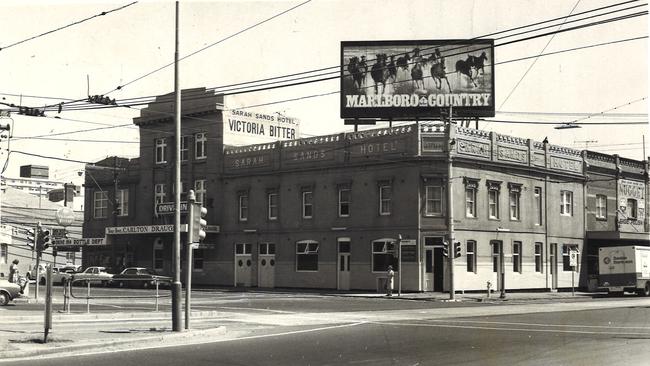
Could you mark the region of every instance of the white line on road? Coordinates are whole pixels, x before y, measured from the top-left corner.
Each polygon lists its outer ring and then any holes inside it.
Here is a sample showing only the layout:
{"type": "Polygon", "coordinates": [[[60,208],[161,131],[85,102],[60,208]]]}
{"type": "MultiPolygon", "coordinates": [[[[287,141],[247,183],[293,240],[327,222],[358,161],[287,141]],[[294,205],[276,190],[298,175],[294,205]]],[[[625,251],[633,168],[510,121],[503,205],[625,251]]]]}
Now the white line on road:
{"type": "Polygon", "coordinates": [[[437,322],[460,323],[467,323],[486,324],[505,325],[528,326],[551,327],[562,327],[585,328],[592,328],[615,329],[637,329],[650,330],[650,327],[621,326],[603,325],[590,325],[568,324],[544,324],[532,323],[510,322],[483,321],[461,320],[428,319],[421,319],[424,320],[437,322]]]}
{"type": "Polygon", "coordinates": [[[413,327],[429,327],[448,328],[471,329],[487,330],[510,331],[535,332],[556,333],[582,334],[601,335],[624,336],[639,336],[650,337],[650,333],[620,332],[604,332],[586,331],[572,330],[550,329],[511,328],[479,326],[461,325],[439,324],[396,323],[386,322],[366,322],[369,324],[373,324],[394,326],[398,327],[402,326],[413,327]]]}
{"type": "Polygon", "coordinates": [[[225,307],[221,306],[223,307],[216,307],[219,309],[238,310],[238,311],[247,310],[258,311],[275,313],[286,314],[295,314],[295,312],[279,310],[268,309],[264,308],[252,308],[232,307],[225,307]]]}

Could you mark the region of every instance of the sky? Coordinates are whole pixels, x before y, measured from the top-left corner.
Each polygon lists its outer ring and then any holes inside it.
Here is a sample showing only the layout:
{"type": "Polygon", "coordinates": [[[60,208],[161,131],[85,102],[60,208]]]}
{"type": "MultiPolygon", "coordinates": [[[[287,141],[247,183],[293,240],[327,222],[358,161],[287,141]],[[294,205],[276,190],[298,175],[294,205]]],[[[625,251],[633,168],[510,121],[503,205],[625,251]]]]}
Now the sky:
{"type": "MultiPolygon", "coordinates": [[[[179,67],[181,88],[216,87],[340,65],[340,41],[468,39],[623,2],[594,0],[449,0],[331,0],[293,1],[222,1],[180,1],[179,50],[182,60],[179,67]]],[[[643,140],[646,136],[646,157],[650,152],[648,121],[648,47],[646,38],[533,58],[540,54],[648,36],[648,15],[501,46],[503,42],[528,37],[531,33],[495,40],[495,117],[478,125],[482,129],[541,141],[546,136],[552,144],[598,151],[644,160],[643,140]],[[578,119],[582,122],[617,122],[612,125],[585,126],[573,129],[555,129],[553,125],[504,123],[499,121],[569,122],[578,119]]],[[[130,1],[6,1],[0,3],[0,102],[35,107],[112,91],[119,85],[128,85],[107,95],[117,100],[170,93],[174,86],[174,67],[167,67],[145,77],[141,77],[174,61],[174,3],[170,1],[144,1],[33,39],[26,39],[131,3],[130,1]]],[[[138,129],[130,123],[140,113],[134,108],[115,108],[99,110],[48,112],[46,117],[13,116],[0,122],[12,124],[11,152],[4,176],[18,177],[21,164],[49,165],[52,179],[80,182],[84,162],[92,162],[114,155],[129,157],[138,156],[138,129]]],[[[278,112],[301,120],[300,133],[305,137],[352,130],[340,119],[339,94],[340,82],[335,80],[226,97],[226,107],[232,109],[287,100],[262,108],[269,113],[278,112]]],[[[596,18],[601,19],[648,10],[645,6],[596,18]]],[[[7,139],[1,140],[0,164],[7,160],[7,139]]],[[[599,11],[613,11],[645,3],[633,2],[599,11]]],[[[547,31],[559,29],[561,21],[556,21],[547,31]]]]}

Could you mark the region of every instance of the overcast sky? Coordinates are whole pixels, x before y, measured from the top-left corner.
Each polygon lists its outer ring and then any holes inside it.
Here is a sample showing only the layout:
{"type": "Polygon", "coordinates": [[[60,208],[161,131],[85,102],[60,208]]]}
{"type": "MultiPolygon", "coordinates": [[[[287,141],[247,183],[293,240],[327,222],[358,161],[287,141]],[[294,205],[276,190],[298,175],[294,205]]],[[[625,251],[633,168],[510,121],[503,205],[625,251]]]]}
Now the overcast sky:
{"type": "MultiPolygon", "coordinates": [[[[182,88],[222,86],[340,65],[340,41],[468,39],[614,4],[621,1],[580,0],[477,1],[314,0],[197,53],[180,62],[182,88]]],[[[495,120],[567,122],[605,111],[616,115],[594,116],[581,122],[617,122],[621,124],[558,130],[551,125],[514,124],[499,122],[482,122],[479,128],[541,141],[546,135],[552,144],[595,150],[641,160],[643,156],[642,137],[646,135],[646,157],[650,151],[647,120],[648,68],[647,39],[629,41],[508,63],[504,61],[602,43],[648,36],[647,15],[495,48],[495,120]],[[622,124],[645,121],[643,125],[622,124]]],[[[37,107],[63,100],[85,98],[88,86],[91,95],[105,93],[174,61],[174,2],[143,2],[7,48],[9,45],[131,2],[66,2],[4,1],[0,4],[0,47],[7,47],[0,51],[0,101],[37,107]]],[[[54,136],[58,133],[129,124],[138,113],[135,109],[117,108],[82,112],[47,113],[47,119],[14,115],[12,150],[53,157],[90,162],[114,155],[133,157],[138,156],[138,132],[134,126],[54,136]],[[98,141],[59,141],[23,138],[44,135],[59,139],[102,140],[98,141]]],[[[181,1],[180,52],[182,57],[214,43],[299,4],[303,1],[230,1],[181,1]]],[[[334,133],[350,129],[340,120],[338,79],[323,82],[227,97],[227,107],[235,108],[328,93],[333,94],[270,105],[263,110],[300,118],[302,136],[334,133]]],[[[130,84],[109,96],[121,99],[169,93],[173,90],[173,67],[169,67],[130,84]]],[[[51,179],[76,180],[82,164],[12,153],[5,176],[17,177],[20,164],[50,165],[51,179]]],[[[644,6],[564,26],[568,27],[648,9],[644,6]]],[[[495,45],[533,35],[529,33],[495,41],[495,45]]],[[[638,2],[609,8],[601,13],[643,4],[638,2]]],[[[6,141],[2,141],[2,164],[6,158],[6,141]]]]}

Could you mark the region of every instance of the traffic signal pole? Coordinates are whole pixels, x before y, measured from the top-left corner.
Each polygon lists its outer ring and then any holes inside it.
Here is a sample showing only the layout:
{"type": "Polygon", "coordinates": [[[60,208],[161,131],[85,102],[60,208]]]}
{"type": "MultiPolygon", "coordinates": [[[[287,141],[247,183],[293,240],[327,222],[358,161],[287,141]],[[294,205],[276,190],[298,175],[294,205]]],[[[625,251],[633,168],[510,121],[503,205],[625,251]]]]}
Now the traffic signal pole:
{"type": "Polygon", "coordinates": [[[178,332],[182,331],[181,307],[182,293],[181,279],[180,252],[181,238],[180,231],[181,220],[180,209],[181,173],[181,161],[180,157],[181,139],[181,92],[179,84],[179,1],[175,2],[175,43],[174,66],[175,110],[175,187],[176,187],[174,197],[175,209],[174,232],[173,254],[172,258],[173,264],[173,282],[171,287],[172,297],[172,330],[178,332]]]}
{"type": "Polygon", "coordinates": [[[448,237],[448,249],[449,271],[449,291],[450,301],[455,301],[454,270],[454,256],[455,258],[454,244],[455,240],[454,233],[453,204],[452,181],[453,170],[452,167],[452,152],[454,141],[452,134],[452,110],[450,106],[447,128],[448,167],[447,192],[447,202],[448,228],[449,232],[448,237]]]}

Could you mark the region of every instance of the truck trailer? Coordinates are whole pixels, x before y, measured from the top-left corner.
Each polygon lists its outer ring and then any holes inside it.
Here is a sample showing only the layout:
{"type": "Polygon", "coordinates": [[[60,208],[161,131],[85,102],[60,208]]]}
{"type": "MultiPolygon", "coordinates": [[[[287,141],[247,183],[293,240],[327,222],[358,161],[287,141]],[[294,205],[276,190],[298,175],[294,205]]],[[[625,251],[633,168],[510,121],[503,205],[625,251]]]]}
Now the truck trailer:
{"type": "Polygon", "coordinates": [[[599,287],[606,289],[611,294],[621,294],[625,292],[635,292],[641,296],[650,296],[650,247],[638,246],[617,246],[599,248],[599,287]]]}

